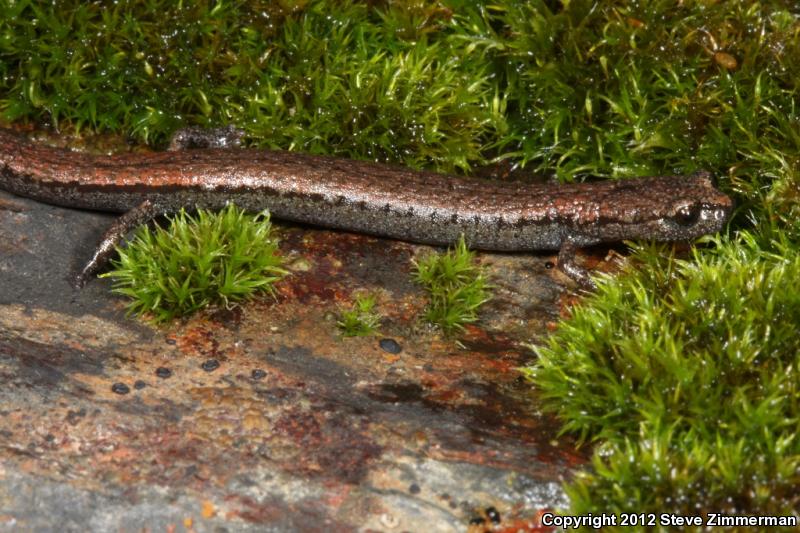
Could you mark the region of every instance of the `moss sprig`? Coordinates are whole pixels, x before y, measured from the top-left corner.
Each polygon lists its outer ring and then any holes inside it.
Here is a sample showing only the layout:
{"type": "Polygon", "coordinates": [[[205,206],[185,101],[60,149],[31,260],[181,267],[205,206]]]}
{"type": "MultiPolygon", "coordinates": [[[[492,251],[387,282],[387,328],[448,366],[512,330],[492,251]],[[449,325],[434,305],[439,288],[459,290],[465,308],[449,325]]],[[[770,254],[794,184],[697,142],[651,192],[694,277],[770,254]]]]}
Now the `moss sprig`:
{"type": "Polygon", "coordinates": [[[361,336],[367,336],[377,332],[382,317],[375,309],[377,299],[374,294],[364,293],[356,295],[352,306],[348,309],[343,309],[337,322],[337,326],[342,336],[346,337],[361,336]]]}

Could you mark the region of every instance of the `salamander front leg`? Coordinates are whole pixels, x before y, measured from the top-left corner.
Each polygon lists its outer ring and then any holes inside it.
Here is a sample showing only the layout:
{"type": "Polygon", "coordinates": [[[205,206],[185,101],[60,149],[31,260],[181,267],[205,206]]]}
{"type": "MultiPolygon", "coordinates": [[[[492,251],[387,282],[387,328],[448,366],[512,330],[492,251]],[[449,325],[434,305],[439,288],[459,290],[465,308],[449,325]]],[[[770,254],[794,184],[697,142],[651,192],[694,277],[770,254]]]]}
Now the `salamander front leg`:
{"type": "Polygon", "coordinates": [[[91,259],[76,277],[73,284],[77,288],[83,287],[90,278],[94,274],[107,264],[116,247],[132,229],[151,220],[157,216],[166,212],[163,206],[146,199],[143,203],[120,216],[105,233],[102,240],[95,250],[91,259]]]}
{"type": "Polygon", "coordinates": [[[562,242],[558,255],[558,268],[570,278],[575,281],[583,288],[591,290],[596,289],[596,286],[590,277],[586,269],[577,264],[576,257],[576,253],[579,247],[572,239],[568,238],[562,242]]]}
{"type": "Polygon", "coordinates": [[[170,151],[178,151],[194,149],[223,148],[239,147],[245,131],[230,125],[225,127],[213,128],[187,127],[177,130],[172,137],[168,149],[170,151]]]}

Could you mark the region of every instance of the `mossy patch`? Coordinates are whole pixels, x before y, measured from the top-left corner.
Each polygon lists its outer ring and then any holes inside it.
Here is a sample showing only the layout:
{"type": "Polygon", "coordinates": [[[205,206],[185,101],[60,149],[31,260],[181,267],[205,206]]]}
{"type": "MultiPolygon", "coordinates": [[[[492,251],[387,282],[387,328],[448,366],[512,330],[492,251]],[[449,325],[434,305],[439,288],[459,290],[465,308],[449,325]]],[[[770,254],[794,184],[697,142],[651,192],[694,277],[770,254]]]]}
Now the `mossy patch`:
{"type": "Polygon", "coordinates": [[[463,329],[465,324],[477,321],[479,307],[490,299],[488,278],[484,271],[475,261],[475,254],[468,249],[462,236],[454,247],[442,254],[432,254],[415,262],[415,281],[424,287],[428,294],[430,301],[424,312],[424,318],[427,322],[437,325],[447,334],[452,334],[463,329]]]}
{"type": "Polygon", "coordinates": [[[337,322],[337,326],[342,336],[346,337],[363,336],[367,336],[377,332],[379,326],[381,321],[381,316],[375,309],[377,298],[374,294],[364,293],[355,296],[354,300],[349,309],[343,309],[340,314],[337,322]]]}
{"type": "Polygon", "coordinates": [[[675,259],[663,250],[641,249],[636,273],[602,281],[598,293],[577,308],[538,351],[539,361],[527,372],[548,408],[565,421],[564,429],[599,443],[592,472],[583,474],[569,487],[574,513],[624,512],[669,513],[686,516],[713,512],[740,515],[792,515],[800,502],[796,488],[800,483],[800,389],[800,355],[796,330],[800,319],[800,257],[796,239],[782,239],[765,248],[756,235],[742,231],[736,240],[724,246],[717,238],[714,253],[695,253],[690,261],[675,259]]]}
{"type": "Polygon", "coordinates": [[[141,227],[127,246],[119,249],[119,258],[113,261],[113,270],[101,276],[114,280],[114,292],[130,297],[128,308],[131,313],[144,314],[160,322],[187,315],[211,305],[229,306],[260,293],[273,293],[273,283],[286,274],[277,251],[277,239],[273,236],[268,213],[247,214],[232,204],[217,213],[200,210],[193,217],[182,210],[171,219],[167,228],[157,227],[153,230],[146,226],[141,227]]]}

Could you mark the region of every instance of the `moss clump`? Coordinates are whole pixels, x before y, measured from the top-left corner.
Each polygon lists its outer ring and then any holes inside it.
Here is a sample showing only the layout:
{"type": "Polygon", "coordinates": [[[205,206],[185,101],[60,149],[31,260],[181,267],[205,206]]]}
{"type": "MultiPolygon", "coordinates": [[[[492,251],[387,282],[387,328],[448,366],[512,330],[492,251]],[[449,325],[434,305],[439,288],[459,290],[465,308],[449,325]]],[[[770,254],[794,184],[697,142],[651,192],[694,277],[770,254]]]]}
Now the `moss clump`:
{"type": "Polygon", "coordinates": [[[475,264],[474,253],[468,250],[462,235],[455,247],[442,254],[431,255],[415,263],[415,281],[423,286],[430,296],[430,302],[424,313],[425,320],[442,328],[444,332],[450,334],[463,329],[464,324],[475,322],[478,318],[477,313],[480,306],[490,298],[488,281],[483,269],[475,264]]]}
{"type": "Polygon", "coordinates": [[[451,39],[454,12],[436,3],[400,2],[372,7],[363,2],[189,2],[125,0],[111,6],[68,0],[55,5],[42,1],[0,3],[0,109],[5,120],[35,120],[78,129],[122,131],[146,142],[162,143],[180,126],[238,124],[257,145],[388,161],[403,161],[416,167],[429,162],[440,168],[464,168],[478,159],[492,132],[504,126],[498,105],[492,104],[497,91],[486,71],[488,64],[479,54],[463,55],[464,42],[451,39]]]}
{"type": "Polygon", "coordinates": [[[355,297],[352,307],[341,312],[337,325],[342,336],[346,337],[361,336],[367,336],[375,333],[380,325],[381,317],[375,310],[376,298],[375,294],[360,294],[355,297]]]}
{"type": "Polygon", "coordinates": [[[691,261],[675,259],[662,250],[642,249],[636,257],[646,264],[634,274],[600,282],[599,292],[577,308],[538,352],[539,362],[528,371],[547,407],[565,421],[564,430],[598,442],[593,472],[581,474],[568,490],[572,500],[572,512],[663,512],[686,516],[712,512],[741,515],[792,515],[800,503],[796,487],[800,485],[800,348],[796,330],[800,319],[800,246],[800,223],[790,232],[776,232],[766,241],[763,233],[743,232],[730,244],[714,238],[714,253],[695,253],[691,261]]]}
{"type": "Polygon", "coordinates": [[[131,297],[129,312],[137,314],[148,314],[158,323],[189,314],[213,304],[227,306],[261,292],[271,293],[275,282],[287,272],[281,268],[282,260],[277,254],[277,241],[272,234],[268,212],[250,215],[231,204],[218,213],[199,210],[195,216],[187,215],[183,209],[171,219],[167,229],[142,227],[125,248],[119,249],[119,258],[113,262],[113,270],[101,276],[113,278],[114,292],[131,297]]]}

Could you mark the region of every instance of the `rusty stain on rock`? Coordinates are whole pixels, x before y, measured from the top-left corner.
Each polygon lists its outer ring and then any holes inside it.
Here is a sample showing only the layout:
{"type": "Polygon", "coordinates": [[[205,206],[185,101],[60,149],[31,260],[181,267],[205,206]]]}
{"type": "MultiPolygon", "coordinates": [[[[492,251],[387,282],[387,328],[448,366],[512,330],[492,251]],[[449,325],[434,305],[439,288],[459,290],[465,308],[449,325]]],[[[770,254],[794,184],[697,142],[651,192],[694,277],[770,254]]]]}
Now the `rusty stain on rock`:
{"type": "Polygon", "coordinates": [[[212,530],[219,527],[240,531],[544,531],[537,522],[540,511],[565,505],[560,484],[587,460],[568,438],[557,437],[558,422],[540,415],[530,388],[515,369],[534,358],[526,343],[547,333],[547,325],[557,318],[561,290],[545,264],[553,255],[480,254],[498,289],[478,325],[468,327],[457,343],[418,322],[425,296],[411,280],[411,259],[429,252],[430,248],[358,235],[280,224],[281,251],[298,266],[278,287],[276,297],[265,297],[233,309],[215,309],[159,328],[125,316],[123,302],[109,292],[108,280],[95,280],[81,292],[69,288],[70,269],[82,259],[110,220],[109,216],[47,206],[0,193],[0,372],[5,386],[0,390],[0,530],[11,529],[138,530],[212,530]],[[380,336],[341,339],[336,328],[336,314],[360,289],[375,292],[384,317],[380,336]],[[393,339],[402,350],[386,350],[380,339],[393,339]],[[112,391],[114,384],[125,385],[126,395],[112,391]],[[36,509],[44,502],[50,507],[46,517],[36,509]],[[210,360],[218,362],[212,372],[202,367],[210,360]],[[482,516],[481,530],[470,521],[482,516]]]}

